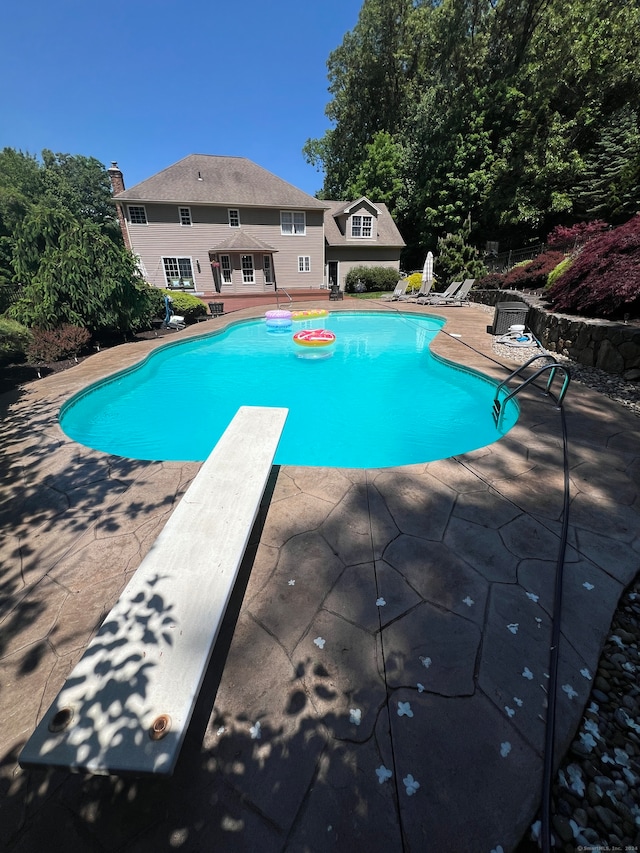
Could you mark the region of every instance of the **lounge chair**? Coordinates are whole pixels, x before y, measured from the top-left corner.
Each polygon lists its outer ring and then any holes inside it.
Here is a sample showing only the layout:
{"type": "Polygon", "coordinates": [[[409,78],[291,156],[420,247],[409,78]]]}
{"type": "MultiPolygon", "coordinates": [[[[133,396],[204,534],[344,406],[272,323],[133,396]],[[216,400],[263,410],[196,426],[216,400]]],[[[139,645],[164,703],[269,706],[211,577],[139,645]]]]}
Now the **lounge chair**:
{"type": "Polygon", "coordinates": [[[428,299],[429,303],[434,303],[451,298],[456,291],[462,286],[462,281],[453,281],[443,292],[439,293],[435,293],[431,295],[428,299]]]}
{"type": "Polygon", "coordinates": [[[456,306],[464,304],[468,304],[469,300],[468,295],[475,282],[475,279],[468,279],[463,282],[461,286],[448,297],[439,299],[429,304],[434,304],[456,306]]]}
{"type": "Polygon", "coordinates": [[[434,283],[434,279],[427,279],[422,283],[420,288],[417,293],[401,296],[398,301],[405,301],[418,302],[428,297],[434,283]]]}
{"type": "Polygon", "coordinates": [[[391,295],[382,298],[385,301],[395,301],[405,294],[406,290],[408,286],[408,281],[404,280],[398,282],[395,289],[391,295]]]}
{"type": "Polygon", "coordinates": [[[455,292],[451,299],[447,300],[450,304],[460,305],[465,304],[469,304],[469,294],[475,283],[475,279],[466,279],[463,283],[459,290],[455,292]]]}

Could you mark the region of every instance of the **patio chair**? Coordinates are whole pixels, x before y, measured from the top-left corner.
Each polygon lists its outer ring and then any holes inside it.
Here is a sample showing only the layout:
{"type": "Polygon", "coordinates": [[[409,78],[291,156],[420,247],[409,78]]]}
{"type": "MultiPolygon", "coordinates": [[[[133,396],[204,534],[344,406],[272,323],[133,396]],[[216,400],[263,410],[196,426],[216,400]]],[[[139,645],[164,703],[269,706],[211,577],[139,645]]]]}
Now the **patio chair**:
{"type": "Polygon", "coordinates": [[[456,291],[462,286],[462,281],[453,281],[442,293],[435,293],[430,296],[427,301],[430,303],[445,300],[451,298],[456,291]]]}
{"type": "Polygon", "coordinates": [[[408,284],[409,283],[405,280],[399,281],[393,293],[388,296],[381,298],[385,301],[395,301],[405,294],[408,284]]]}

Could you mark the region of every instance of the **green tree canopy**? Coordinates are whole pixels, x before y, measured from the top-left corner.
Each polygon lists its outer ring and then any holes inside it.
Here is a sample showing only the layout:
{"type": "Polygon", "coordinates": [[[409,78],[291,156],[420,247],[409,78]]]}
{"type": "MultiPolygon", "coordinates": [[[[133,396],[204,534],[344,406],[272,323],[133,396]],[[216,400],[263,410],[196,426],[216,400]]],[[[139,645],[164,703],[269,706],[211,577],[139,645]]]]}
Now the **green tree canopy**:
{"type": "Polygon", "coordinates": [[[7,147],[0,152],[0,236],[9,236],[17,225],[26,214],[31,204],[35,203],[43,194],[42,171],[35,157],[7,147]]]}
{"type": "Polygon", "coordinates": [[[44,165],[42,176],[44,192],[43,202],[48,206],[55,208],[62,208],[72,213],[77,219],[94,223],[114,236],[114,225],[119,236],[115,211],[112,200],[110,180],[104,166],[96,158],[58,153],[45,149],[41,152],[44,165]]]}
{"type": "Polygon", "coordinates": [[[392,213],[396,214],[403,198],[406,194],[404,184],[402,179],[404,154],[402,146],[386,131],[380,131],[375,134],[372,142],[366,146],[366,158],[361,164],[353,182],[347,189],[347,197],[353,199],[365,195],[388,205],[392,213]]]}
{"type": "Polygon", "coordinates": [[[325,110],[332,126],[321,139],[308,140],[303,152],[325,175],[322,197],[347,198],[356,193],[399,201],[392,207],[401,214],[404,232],[420,247],[413,263],[445,233],[456,233],[471,216],[471,241],[508,240],[518,244],[541,237],[557,224],[571,224],[587,216],[617,221],[637,207],[640,80],[640,4],[607,0],[413,0],[364,0],[358,23],[328,59],[330,101],[325,110]]]}

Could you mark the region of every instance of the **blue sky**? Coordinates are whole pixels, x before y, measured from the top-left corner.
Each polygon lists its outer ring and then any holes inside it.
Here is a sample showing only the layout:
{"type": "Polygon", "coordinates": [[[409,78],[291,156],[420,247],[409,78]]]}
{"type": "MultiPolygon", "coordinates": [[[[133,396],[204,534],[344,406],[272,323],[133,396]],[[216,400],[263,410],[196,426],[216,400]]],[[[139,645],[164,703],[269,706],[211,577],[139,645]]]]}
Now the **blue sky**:
{"type": "Polygon", "coordinates": [[[12,0],[3,11],[0,59],[0,148],[12,147],[38,156],[44,147],[57,152],[95,157],[107,166],[115,159],[122,170],[128,188],[192,153],[244,156],[312,195],[321,188],[323,176],[305,162],[301,150],[308,137],[321,137],[330,126],[324,112],[329,99],[326,60],[356,23],[362,0],[275,0],[113,0],[105,5],[86,0],[12,0]]]}

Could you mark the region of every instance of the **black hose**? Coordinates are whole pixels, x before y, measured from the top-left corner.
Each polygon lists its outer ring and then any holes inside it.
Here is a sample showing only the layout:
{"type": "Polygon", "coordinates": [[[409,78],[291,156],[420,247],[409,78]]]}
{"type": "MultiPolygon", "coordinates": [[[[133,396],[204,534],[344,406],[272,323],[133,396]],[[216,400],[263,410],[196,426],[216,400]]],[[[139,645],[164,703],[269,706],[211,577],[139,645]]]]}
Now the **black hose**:
{"type": "Polygon", "coordinates": [[[552,629],[550,655],[550,675],[545,737],[541,816],[541,840],[544,853],[551,851],[551,804],[554,763],[554,749],[558,678],[559,650],[561,635],[561,621],[563,578],[568,526],[570,490],[569,484],[568,443],[566,420],[563,408],[560,406],[563,446],[563,470],[564,474],[562,524],[559,549],[556,566],[554,598],[552,618],[552,629]]]}
{"type": "MultiPolygon", "coordinates": [[[[544,853],[551,853],[551,806],[554,763],[555,731],[558,681],[559,647],[561,635],[562,593],[565,557],[568,531],[569,507],[570,499],[568,451],[568,435],[564,409],[551,392],[547,391],[550,397],[557,402],[560,413],[563,448],[563,496],[562,525],[556,566],[552,620],[549,672],[549,687],[547,705],[541,802],[541,831],[540,842],[544,853]]],[[[488,360],[505,369],[505,365],[462,340],[451,335],[440,328],[440,333],[447,335],[488,360]]],[[[536,344],[543,350],[542,346],[536,337],[532,336],[536,344]]],[[[393,307],[400,313],[400,309],[393,307]]]]}

